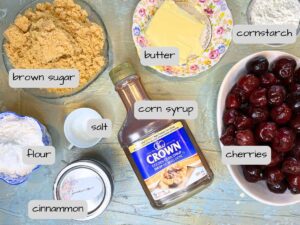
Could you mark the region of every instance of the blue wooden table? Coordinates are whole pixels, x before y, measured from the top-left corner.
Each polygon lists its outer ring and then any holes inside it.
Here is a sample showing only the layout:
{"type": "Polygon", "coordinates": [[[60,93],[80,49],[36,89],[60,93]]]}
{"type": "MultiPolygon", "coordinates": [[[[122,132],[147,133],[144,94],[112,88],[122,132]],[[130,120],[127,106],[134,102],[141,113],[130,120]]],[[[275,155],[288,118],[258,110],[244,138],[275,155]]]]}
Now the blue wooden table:
{"type": "MultiPolygon", "coordinates": [[[[200,106],[198,120],[188,122],[200,146],[203,150],[215,175],[214,181],[210,187],[186,201],[169,209],[160,211],[152,209],[117,140],[116,135],[125,117],[125,109],[110,80],[108,74],[109,69],[86,90],[72,97],[53,101],[38,99],[25,92],[9,89],[7,82],[7,73],[0,58],[0,111],[11,110],[24,114],[36,117],[46,125],[50,131],[57,151],[57,157],[56,164],[52,166],[45,166],[33,173],[29,180],[20,186],[10,186],[0,181],[0,225],[56,225],[142,224],[160,224],[164,225],[173,224],[244,224],[300,224],[300,213],[298,205],[287,207],[270,207],[257,202],[245,195],[233,181],[226,168],[221,162],[216,127],[216,100],[219,87],[225,75],[232,65],[244,57],[254,52],[273,49],[264,45],[249,46],[232,44],[228,52],[218,65],[200,76],[189,79],[171,79],[148,71],[140,65],[130,33],[132,16],[137,0],[87,0],[101,16],[108,30],[113,56],[110,67],[128,60],[135,65],[141,76],[146,89],[151,98],[156,99],[197,100],[200,106]],[[27,205],[29,200],[52,199],[52,190],[55,177],[60,170],[69,163],[83,157],[95,157],[107,162],[113,170],[115,185],[115,190],[112,202],[104,214],[88,222],[45,220],[47,221],[30,220],[27,216],[27,205]],[[83,106],[90,107],[97,110],[105,117],[110,118],[113,122],[113,134],[111,138],[104,140],[93,148],[84,150],[76,149],[72,151],[67,150],[68,144],[63,134],[63,122],[66,115],[74,109],[83,106]]],[[[18,11],[31,1],[27,0],[0,0],[0,30],[2,35],[5,28],[12,22],[18,11]]],[[[228,0],[228,4],[232,12],[235,23],[246,23],[245,13],[249,0],[228,0]]],[[[275,49],[288,52],[300,57],[300,40],[295,44],[275,49]]],[[[4,37],[0,36],[0,43],[4,37]]]]}

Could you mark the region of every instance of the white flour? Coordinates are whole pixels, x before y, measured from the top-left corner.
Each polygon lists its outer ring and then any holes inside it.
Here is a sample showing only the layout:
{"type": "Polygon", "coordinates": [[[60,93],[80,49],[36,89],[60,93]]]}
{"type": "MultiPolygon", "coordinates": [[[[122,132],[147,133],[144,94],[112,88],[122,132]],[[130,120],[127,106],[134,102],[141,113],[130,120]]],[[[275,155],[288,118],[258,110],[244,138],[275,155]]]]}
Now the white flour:
{"type": "Polygon", "coordinates": [[[29,174],[36,165],[27,165],[22,162],[22,147],[27,146],[44,146],[42,139],[43,134],[39,125],[36,121],[28,117],[24,118],[19,118],[14,115],[9,115],[0,120],[0,172],[12,176],[10,177],[23,176],[29,174]]]}
{"type": "Polygon", "coordinates": [[[261,24],[263,25],[276,24],[280,25],[285,24],[289,24],[293,25],[297,27],[299,26],[300,16],[300,4],[299,0],[253,0],[252,6],[249,11],[250,21],[253,24],[261,24]]]}

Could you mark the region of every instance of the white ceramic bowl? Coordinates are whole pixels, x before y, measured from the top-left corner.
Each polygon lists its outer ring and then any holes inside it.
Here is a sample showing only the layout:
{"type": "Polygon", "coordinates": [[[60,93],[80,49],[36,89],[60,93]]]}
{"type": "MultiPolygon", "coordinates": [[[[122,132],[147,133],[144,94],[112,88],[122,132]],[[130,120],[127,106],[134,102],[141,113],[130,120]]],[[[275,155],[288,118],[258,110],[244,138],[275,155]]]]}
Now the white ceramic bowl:
{"type": "Polygon", "coordinates": [[[67,140],[69,141],[70,145],[67,149],[72,149],[73,147],[84,148],[89,148],[94,146],[100,142],[102,138],[100,137],[97,138],[88,136],[87,131],[87,129],[88,121],[92,119],[102,119],[102,116],[96,111],[92,109],[88,108],[78,108],[70,113],[66,118],[64,124],[64,133],[67,140]]]}
{"type": "MultiPolygon", "coordinates": [[[[262,203],[275,206],[283,206],[295,204],[300,202],[300,195],[294,195],[289,192],[289,190],[282,194],[276,194],[269,191],[265,181],[260,181],[256,183],[250,183],[246,181],[243,175],[242,171],[241,166],[230,166],[229,164],[228,168],[231,175],[234,180],[243,191],[251,197],[256,200],[262,203]]],[[[227,95],[231,89],[236,83],[241,76],[245,74],[246,70],[246,63],[251,59],[259,55],[264,56],[269,60],[270,64],[279,57],[284,56],[288,56],[294,58],[297,62],[299,68],[300,64],[300,59],[295,56],[288,54],[284,52],[276,51],[263,51],[251,55],[244,58],[234,65],[231,69],[227,74],[221,85],[219,92],[217,106],[217,124],[218,134],[220,138],[223,130],[223,114],[225,107],[225,100],[227,95]]],[[[221,149],[224,145],[220,142],[221,149]]]]}

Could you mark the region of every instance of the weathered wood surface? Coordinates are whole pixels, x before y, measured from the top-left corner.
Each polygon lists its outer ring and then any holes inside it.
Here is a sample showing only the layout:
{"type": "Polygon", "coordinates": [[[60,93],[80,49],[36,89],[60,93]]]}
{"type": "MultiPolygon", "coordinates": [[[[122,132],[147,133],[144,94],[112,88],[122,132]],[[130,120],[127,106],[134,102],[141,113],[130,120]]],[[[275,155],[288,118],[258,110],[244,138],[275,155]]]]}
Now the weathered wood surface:
{"type": "MultiPolygon", "coordinates": [[[[138,1],[134,0],[89,0],[96,11],[100,13],[106,25],[108,30],[113,58],[110,66],[126,61],[134,63],[142,76],[142,80],[149,95],[154,99],[196,99],[200,106],[200,115],[196,121],[189,121],[190,126],[198,142],[205,154],[215,174],[215,179],[211,186],[195,196],[184,202],[167,210],[158,211],[151,208],[125,156],[116,139],[116,135],[125,117],[125,109],[116,93],[106,71],[99,79],[83,92],[73,97],[54,101],[43,101],[25,93],[12,90],[7,86],[7,74],[0,58],[0,110],[11,110],[36,117],[47,125],[54,140],[54,144],[57,148],[57,163],[53,166],[45,166],[34,173],[26,183],[18,186],[10,186],[0,181],[0,225],[52,225],[57,224],[61,225],[138,224],[183,224],[292,224],[300,224],[300,217],[299,206],[281,207],[272,207],[261,204],[244,195],[231,178],[225,166],[221,163],[215,123],[216,111],[216,100],[219,87],[226,73],[233,64],[242,58],[257,51],[273,49],[267,46],[239,46],[232,44],[228,52],[217,66],[200,76],[190,79],[172,79],[156,74],[151,73],[140,66],[130,32],[132,13],[138,1]],[[52,186],[57,173],[68,163],[80,158],[85,155],[101,157],[110,165],[113,171],[115,180],[115,190],[113,200],[107,211],[101,216],[87,222],[65,221],[32,221],[27,216],[27,202],[34,199],[52,199],[52,186]],[[103,141],[95,147],[89,150],[78,150],[70,151],[66,150],[67,143],[63,134],[63,122],[66,115],[74,109],[83,106],[92,107],[99,111],[103,116],[113,120],[113,137],[103,141]]],[[[0,0],[0,28],[1,34],[13,19],[18,11],[31,0],[0,0]]],[[[233,15],[235,23],[245,23],[245,13],[249,0],[227,0],[233,15]]],[[[295,44],[275,49],[291,53],[300,57],[299,49],[300,41],[295,44]]]]}

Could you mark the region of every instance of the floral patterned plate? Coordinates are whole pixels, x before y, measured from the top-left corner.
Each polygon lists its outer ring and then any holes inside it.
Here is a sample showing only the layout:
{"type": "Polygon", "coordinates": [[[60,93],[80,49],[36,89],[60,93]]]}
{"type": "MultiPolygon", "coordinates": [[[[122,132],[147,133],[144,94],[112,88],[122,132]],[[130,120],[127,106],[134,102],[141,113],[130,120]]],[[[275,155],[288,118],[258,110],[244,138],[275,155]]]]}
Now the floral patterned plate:
{"type": "MultiPolygon", "coordinates": [[[[152,66],[152,68],[161,73],[168,76],[183,77],[189,77],[197,75],[209,69],[220,61],[230,45],[232,37],[231,35],[233,24],[232,16],[225,0],[184,0],[195,8],[198,12],[202,12],[208,19],[210,23],[210,27],[211,37],[209,42],[205,49],[204,54],[190,58],[186,64],[182,64],[178,66],[152,66]]],[[[141,0],[136,7],[133,18],[132,34],[138,53],[141,51],[141,48],[150,46],[146,38],[145,32],[149,23],[164,0],[141,0]]],[[[181,1],[175,0],[176,4],[181,1]]]]}

